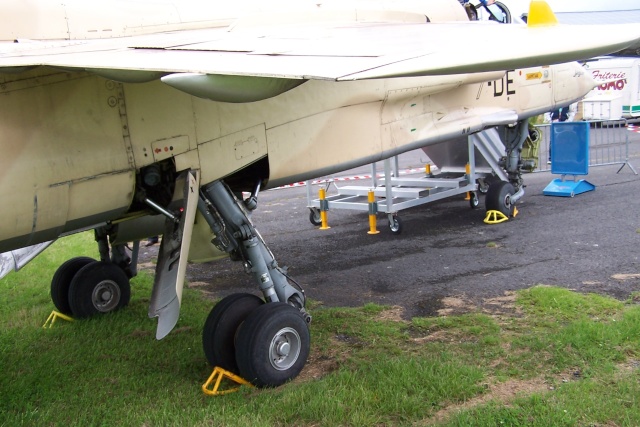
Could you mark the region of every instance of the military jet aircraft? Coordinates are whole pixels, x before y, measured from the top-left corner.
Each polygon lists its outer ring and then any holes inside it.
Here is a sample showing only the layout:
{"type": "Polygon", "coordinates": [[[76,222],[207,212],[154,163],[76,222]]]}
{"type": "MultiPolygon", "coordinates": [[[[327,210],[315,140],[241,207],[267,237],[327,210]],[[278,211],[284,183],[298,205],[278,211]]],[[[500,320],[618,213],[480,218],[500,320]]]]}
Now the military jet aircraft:
{"type": "Polygon", "coordinates": [[[558,24],[545,2],[533,1],[527,26],[470,21],[458,0],[287,1],[283,0],[192,3],[154,0],[92,2],[84,0],[19,2],[2,0],[3,22],[0,33],[0,85],[0,249],[4,272],[21,266],[59,236],[94,229],[101,260],[79,255],[61,265],[52,277],[51,298],[59,311],[82,318],[126,307],[130,296],[129,280],[136,272],[136,252],[126,252],[125,243],[163,234],[148,315],[158,318],[157,339],[167,336],[178,320],[186,261],[205,261],[227,256],[243,263],[263,296],[239,293],[225,298],[212,308],[203,330],[203,347],[210,364],[235,372],[259,386],[277,386],[297,376],[305,364],[311,344],[304,292],[279,264],[249,218],[262,190],[378,161],[400,153],[500,126],[506,148],[504,166],[508,180],[490,186],[494,208],[510,213],[523,192],[519,151],[527,133],[527,118],[572,103],[593,88],[594,82],[575,61],[621,49],[640,38],[639,26],[567,28],[558,24]]]}

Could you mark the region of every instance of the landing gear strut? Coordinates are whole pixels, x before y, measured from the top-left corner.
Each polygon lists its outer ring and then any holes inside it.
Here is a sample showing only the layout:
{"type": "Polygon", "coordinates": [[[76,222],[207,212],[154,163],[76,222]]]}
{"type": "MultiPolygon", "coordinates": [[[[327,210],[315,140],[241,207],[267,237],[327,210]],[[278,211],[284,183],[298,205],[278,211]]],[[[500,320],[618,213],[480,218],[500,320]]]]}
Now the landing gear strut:
{"type": "Polygon", "coordinates": [[[524,188],[522,176],[522,172],[524,167],[521,157],[521,153],[523,145],[529,133],[529,126],[527,120],[522,120],[513,126],[503,126],[500,130],[501,139],[505,146],[506,152],[506,156],[501,159],[500,165],[507,173],[508,181],[499,181],[490,185],[485,199],[485,203],[487,211],[495,210],[501,212],[507,216],[514,216],[515,210],[515,204],[520,198],[524,196],[524,188]]]}
{"type": "Polygon", "coordinates": [[[253,276],[263,295],[264,300],[249,294],[234,294],[223,299],[210,312],[203,331],[203,345],[205,354],[210,364],[236,373],[260,387],[275,387],[295,378],[305,365],[309,353],[310,341],[308,325],[312,318],[305,310],[306,299],[303,290],[288,277],[284,269],[279,267],[273,255],[250,220],[247,211],[255,205],[256,194],[246,204],[238,200],[223,182],[217,181],[202,188],[198,204],[198,209],[216,236],[212,241],[219,249],[229,253],[231,259],[242,261],[246,272],[253,276]]]}
{"type": "Polygon", "coordinates": [[[120,245],[109,247],[108,240],[108,232],[106,227],[100,227],[95,233],[101,256],[101,262],[88,257],[79,257],[70,259],[61,265],[53,276],[51,284],[51,295],[52,301],[59,312],[79,318],[89,317],[98,314],[111,312],[128,305],[130,298],[130,285],[129,280],[135,270],[134,264],[125,252],[124,246],[120,245]]]}

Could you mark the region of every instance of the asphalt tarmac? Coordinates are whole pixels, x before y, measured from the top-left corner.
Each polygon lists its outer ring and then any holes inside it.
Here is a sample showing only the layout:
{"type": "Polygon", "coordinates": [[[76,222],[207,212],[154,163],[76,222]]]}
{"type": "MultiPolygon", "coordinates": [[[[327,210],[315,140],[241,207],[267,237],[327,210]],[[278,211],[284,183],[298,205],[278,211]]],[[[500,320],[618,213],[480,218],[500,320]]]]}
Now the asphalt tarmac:
{"type": "MultiPolygon", "coordinates": [[[[585,179],[596,186],[596,190],[571,197],[543,196],[544,187],[557,176],[548,172],[525,174],[525,196],[519,201],[517,217],[501,224],[485,225],[484,196],[480,195],[480,206],[475,210],[460,196],[401,211],[402,234],[391,234],[385,214],[378,214],[377,226],[380,231],[378,235],[368,235],[368,213],[351,210],[329,210],[328,215],[329,230],[320,230],[310,223],[305,186],[262,192],[252,220],[270,247],[280,266],[288,266],[289,275],[305,289],[306,296],[327,306],[358,306],[368,302],[403,307],[403,317],[438,315],[451,298],[464,302],[462,310],[487,307],[513,291],[543,284],[609,295],[622,300],[640,289],[640,175],[635,175],[629,166],[611,165],[591,167],[585,179]]],[[[259,293],[250,276],[244,273],[241,263],[222,260],[209,263],[189,265],[187,275],[191,285],[217,298],[236,292],[259,293]]],[[[631,135],[630,164],[640,171],[640,133],[631,135]]],[[[421,151],[400,156],[400,168],[422,168],[421,151]]],[[[362,169],[343,173],[347,176],[371,170],[362,169]]],[[[319,187],[313,186],[314,196],[319,187]]]]}

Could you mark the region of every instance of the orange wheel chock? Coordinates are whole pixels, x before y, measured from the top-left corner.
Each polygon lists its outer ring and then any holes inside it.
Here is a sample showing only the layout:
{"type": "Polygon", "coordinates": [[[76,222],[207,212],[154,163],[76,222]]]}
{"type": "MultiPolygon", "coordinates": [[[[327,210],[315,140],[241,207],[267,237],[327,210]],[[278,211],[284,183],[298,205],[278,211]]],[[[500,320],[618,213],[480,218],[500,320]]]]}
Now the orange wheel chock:
{"type": "Polygon", "coordinates": [[[248,381],[228,371],[216,366],[206,382],[202,385],[202,389],[205,394],[213,396],[227,394],[238,391],[240,387],[235,387],[225,390],[218,390],[223,379],[223,377],[240,385],[247,385],[253,387],[253,385],[248,381]],[[212,383],[215,383],[212,389],[209,389],[212,383]]]}

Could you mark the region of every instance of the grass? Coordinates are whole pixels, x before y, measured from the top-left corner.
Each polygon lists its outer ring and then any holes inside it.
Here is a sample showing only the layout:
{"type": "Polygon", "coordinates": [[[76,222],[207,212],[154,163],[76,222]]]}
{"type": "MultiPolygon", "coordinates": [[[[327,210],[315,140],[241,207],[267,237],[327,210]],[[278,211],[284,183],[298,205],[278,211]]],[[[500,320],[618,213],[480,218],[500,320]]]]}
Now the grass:
{"type": "Polygon", "coordinates": [[[278,389],[260,390],[244,387],[240,392],[220,397],[206,397],[199,388],[211,372],[201,349],[201,328],[212,304],[195,289],[185,289],[182,313],[176,329],[161,342],[154,339],[156,322],[146,316],[153,277],[144,271],[132,282],[132,298],[129,308],[104,316],[70,323],[59,320],[51,330],[40,327],[53,308],[48,295],[49,280],[58,265],[74,255],[97,255],[90,233],[62,239],[18,273],[0,280],[0,367],[0,426],[38,425],[61,426],[182,426],[357,426],[450,425],[460,426],[541,425],[640,425],[640,308],[636,292],[624,302],[593,294],[580,294],[556,287],[537,286],[518,293],[512,315],[496,315],[473,310],[464,315],[400,320],[396,308],[368,304],[359,308],[326,308],[318,303],[312,304],[312,349],[309,363],[300,378],[278,389]]]}

